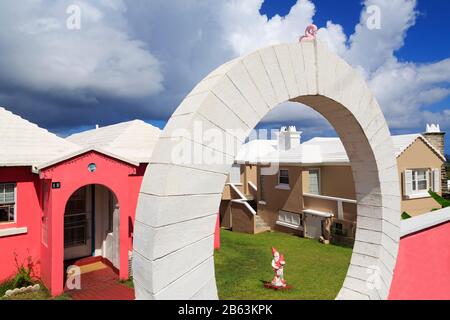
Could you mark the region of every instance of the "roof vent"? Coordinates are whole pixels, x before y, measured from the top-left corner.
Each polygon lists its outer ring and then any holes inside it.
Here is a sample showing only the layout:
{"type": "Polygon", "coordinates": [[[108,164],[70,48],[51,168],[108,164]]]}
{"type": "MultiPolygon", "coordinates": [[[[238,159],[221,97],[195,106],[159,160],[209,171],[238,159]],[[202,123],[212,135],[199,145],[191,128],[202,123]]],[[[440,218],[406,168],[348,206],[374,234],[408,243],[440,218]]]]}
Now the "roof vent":
{"type": "Polygon", "coordinates": [[[100,127],[97,123],[95,126],[95,129],[99,129],[100,127]]]}

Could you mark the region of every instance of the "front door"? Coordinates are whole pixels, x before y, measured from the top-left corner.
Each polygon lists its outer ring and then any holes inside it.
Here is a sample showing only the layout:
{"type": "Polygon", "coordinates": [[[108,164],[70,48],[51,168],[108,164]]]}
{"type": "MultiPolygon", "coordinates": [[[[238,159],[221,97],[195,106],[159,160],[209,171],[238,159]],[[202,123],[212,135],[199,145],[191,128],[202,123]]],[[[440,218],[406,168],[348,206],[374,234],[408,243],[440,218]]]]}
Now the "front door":
{"type": "Polygon", "coordinates": [[[109,231],[106,237],[105,246],[105,257],[118,269],[120,269],[120,258],[119,260],[120,254],[120,209],[118,204],[114,202],[112,213],[110,216],[109,221],[110,226],[109,231]]]}
{"type": "Polygon", "coordinates": [[[92,255],[92,239],[91,233],[92,213],[89,198],[90,190],[85,186],[74,193],[69,200],[66,206],[64,220],[64,259],[67,260],[75,259],[92,255]]]}

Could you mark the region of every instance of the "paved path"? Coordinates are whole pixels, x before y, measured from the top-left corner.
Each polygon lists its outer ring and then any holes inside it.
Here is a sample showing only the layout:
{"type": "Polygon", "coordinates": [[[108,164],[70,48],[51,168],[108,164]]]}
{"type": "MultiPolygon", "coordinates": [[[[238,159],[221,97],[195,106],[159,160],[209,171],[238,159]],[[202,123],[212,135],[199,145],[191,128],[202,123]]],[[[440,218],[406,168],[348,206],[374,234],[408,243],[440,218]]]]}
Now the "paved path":
{"type": "Polygon", "coordinates": [[[68,290],[64,291],[71,296],[73,300],[135,300],[134,290],[120,283],[118,275],[109,267],[106,266],[105,268],[84,273],[81,276],[81,290],[68,290]]]}

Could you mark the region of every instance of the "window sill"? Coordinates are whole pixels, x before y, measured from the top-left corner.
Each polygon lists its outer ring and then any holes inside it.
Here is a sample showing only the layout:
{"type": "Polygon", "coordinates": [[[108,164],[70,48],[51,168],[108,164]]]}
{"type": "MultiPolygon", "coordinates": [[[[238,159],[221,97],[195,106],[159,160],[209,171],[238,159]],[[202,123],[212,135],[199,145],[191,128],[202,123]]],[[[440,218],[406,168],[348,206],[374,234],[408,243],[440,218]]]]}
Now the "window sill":
{"type": "Polygon", "coordinates": [[[276,186],[275,185],[275,189],[282,190],[291,190],[289,185],[285,184],[280,184],[276,186]]]}
{"type": "Polygon", "coordinates": [[[0,238],[5,237],[21,235],[29,233],[28,232],[27,226],[22,228],[14,228],[4,229],[0,229],[0,238]]]}
{"type": "Polygon", "coordinates": [[[303,231],[303,226],[299,225],[291,224],[292,223],[283,222],[278,220],[277,222],[276,220],[276,225],[282,226],[285,227],[296,230],[299,230],[303,231]]]}
{"type": "Polygon", "coordinates": [[[259,201],[258,204],[262,205],[266,205],[268,204],[264,201],[259,201]]]}
{"type": "Polygon", "coordinates": [[[426,193],[418,193],[407,196],[405,196],[405,199],[409,200],[413,199],[430,198],[431,198],[431,197],[428,192],[424,192],[426,193]]]}

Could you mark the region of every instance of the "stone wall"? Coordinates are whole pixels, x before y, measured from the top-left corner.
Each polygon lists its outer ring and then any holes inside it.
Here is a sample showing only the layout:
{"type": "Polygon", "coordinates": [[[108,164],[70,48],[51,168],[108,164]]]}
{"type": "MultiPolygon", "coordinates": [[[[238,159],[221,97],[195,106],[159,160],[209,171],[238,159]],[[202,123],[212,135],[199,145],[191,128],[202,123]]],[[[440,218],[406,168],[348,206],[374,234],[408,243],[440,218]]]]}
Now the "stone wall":
{"type": "MultiPolygon", "coordinates": [[[[445,156],[445,133],[443,132],[439,132],[437,133],[424,133],[423,135],[437,150],[441,152],[441,154],[445,156]]],[[[449,192],[447,182],[448,178],[445,163],[444,163],[441,168],[441,182],[442,188],[441,186],[442,193],[447,193],[449,192]]]]}

